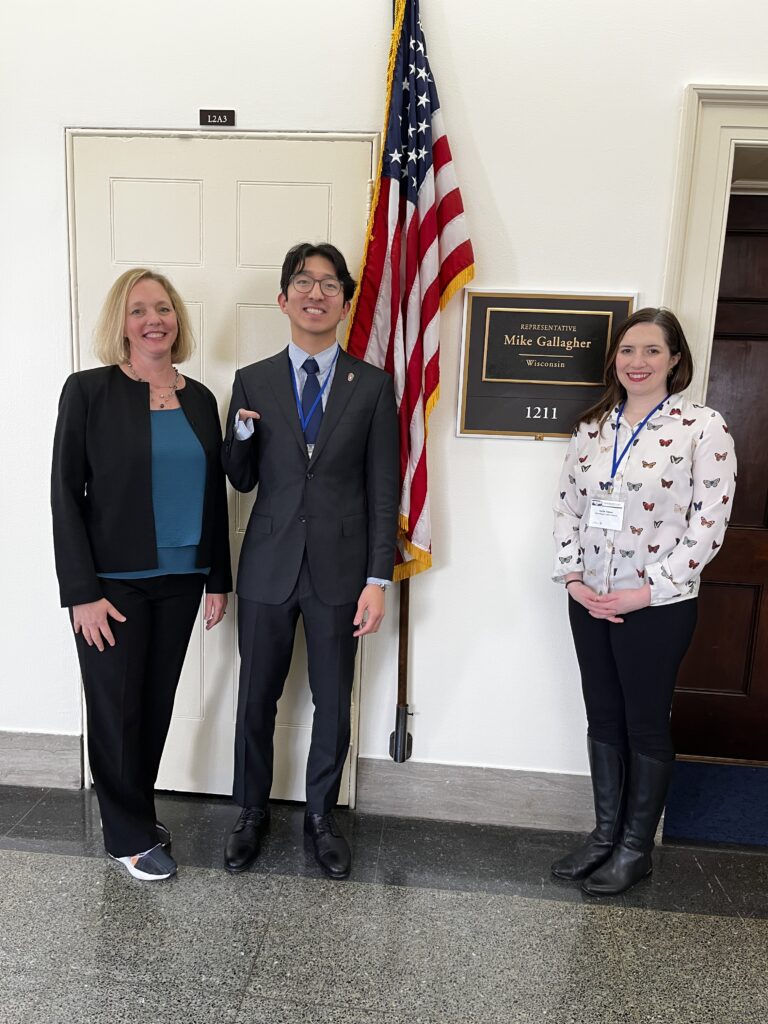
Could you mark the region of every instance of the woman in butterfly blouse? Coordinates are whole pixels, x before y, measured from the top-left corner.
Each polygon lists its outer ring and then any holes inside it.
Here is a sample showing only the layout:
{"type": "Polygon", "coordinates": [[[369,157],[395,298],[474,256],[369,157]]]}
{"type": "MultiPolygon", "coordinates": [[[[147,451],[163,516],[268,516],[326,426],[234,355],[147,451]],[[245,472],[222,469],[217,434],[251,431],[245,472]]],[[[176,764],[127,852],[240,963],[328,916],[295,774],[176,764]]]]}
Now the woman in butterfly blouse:
{"type": "Polygon", "coordinates": [[[579,420],[568,447],[555,505],[555,580],[565,584],[588,721],[588,743],[597,825],[585,844],[551,866],[558,878],[583,879],[582,888],[594,896],[620,893],[651,872],[654,836],[666,798],[674,757],[669,720],[676,675],[694,632],[700,573],[722,545],[735,489],[736,463],[732,438],[719,412],[690,401],[682,393],[692,380],[692,357],[677,317],[665,309],[645,308],[633,314],[619,329],[607,355],[605,395],[579,420]]]}

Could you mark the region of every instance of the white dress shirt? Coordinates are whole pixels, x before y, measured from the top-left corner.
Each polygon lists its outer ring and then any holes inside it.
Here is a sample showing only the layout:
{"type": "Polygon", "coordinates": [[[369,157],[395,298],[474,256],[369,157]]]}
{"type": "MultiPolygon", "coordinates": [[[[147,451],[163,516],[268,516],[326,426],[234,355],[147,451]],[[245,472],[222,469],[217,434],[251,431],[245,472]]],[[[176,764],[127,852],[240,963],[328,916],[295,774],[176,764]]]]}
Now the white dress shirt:
{"type": "MultiPolygon", "coordinates": [[[[318,366],[317,378],[322,391],[322,407],[325,411],[330,390],[335,372],[336,363],[339,350],[339,343],[335,341],[330,347],[323,350],[314,356],[318,366]]],[[[303,363],[311,356],[292,341],[288,345],[288,354],[292,365],[300,401],[302,396],[308,373],[303,369],[303,363]]]]}
{"type": "MultiPolygon", "coordinates": [[[[651,605],[663,605],[697,596],[701,573],[723,542],[735,489],[736,461],[733,440],[720,414],[679,394],[670,396],[642,428],[619,465],[610,491],[611,476],[618,412],[616,407],[598,432],[597,422],[581,423],[569,441],[555,504],[553,580],[561,582],[567,573],[582,572],[584,583],[600,594],[651,584],[651,605]],[[609,495],[624,502],[623,521],[620,530],[589,526],[590,498],[609,495]]],[[[631,440],[633,429],[623,417],[618,423],[618,455],[631,440]]]]}
{"type": "MultiPolygon", "coordinates": [[[[332,345],[314,356],[318,364],[318,381],[322,390],[327,377],[327,384],[322,391],[321,399],[323,411],[326,409],[328,397],[333,379],[339,347],[338,341],[334,341],[332,345]]],[[[308,373],[303,369],[303,363],[311,356],[290,340],[288,347],[288,352],[300,401],[302,396],[308,373]]],[[[243,421],[236,417],[235,426],[235,435],[238,440],[247,440],[254,433],[254,425],[252,419],[243,421]]]]}

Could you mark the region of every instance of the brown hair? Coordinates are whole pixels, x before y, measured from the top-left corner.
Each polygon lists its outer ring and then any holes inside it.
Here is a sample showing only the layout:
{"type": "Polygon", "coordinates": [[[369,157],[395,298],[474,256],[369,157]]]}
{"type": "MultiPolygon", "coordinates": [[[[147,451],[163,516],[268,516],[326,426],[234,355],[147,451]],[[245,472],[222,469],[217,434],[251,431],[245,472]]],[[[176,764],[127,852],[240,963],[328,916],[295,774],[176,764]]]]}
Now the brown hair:
{"type": "Polygon", "coordinates": [[[623,338],[632,327],[642,323],[654,324],[660,327],[671,355],[680,355],[679,360],[672,369],[668,385],[669,394],[679,393],[689,386],[693,376],[693,363],[691,353],[681,325],[674,313],[663,307],[646,307],[633,313],[619,326],[606,354],[604,373],[604,382],[606,389],[599,401],[581,414],[575,425],[596,420],[601,428],[614,408],[627,399],[626,389],[619,383],[615,370],[616,357],[623,338]]]}
{"type": "Polygon", "coordinates": [[[93,349],[100,361],[106,365],[123,363],[130,357],[129,346],[124,334],[124,328],[128,296],[135,285],[143,279],[153,280],[162,286],[168,295],[177,318],[178,334],[171,351],[171,359],[176,362],[184,362],[190,358],[194,350],[194,340],[188,314],[181,297],[169,280],[163,275],[145,268],[134,268],[124,272],[113,284],[108,293],[101,310],[94,330],[93,349]]]}

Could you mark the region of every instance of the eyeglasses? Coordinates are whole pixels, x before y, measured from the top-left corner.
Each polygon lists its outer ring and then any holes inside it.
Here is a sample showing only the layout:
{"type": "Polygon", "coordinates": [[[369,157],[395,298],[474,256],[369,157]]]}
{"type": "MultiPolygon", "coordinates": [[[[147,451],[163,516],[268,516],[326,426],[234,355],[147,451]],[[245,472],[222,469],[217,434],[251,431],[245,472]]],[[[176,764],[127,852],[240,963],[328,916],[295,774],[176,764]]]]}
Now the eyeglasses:
{"type": "Polygon", "coordinates": [[[306,294],[311,292],[315,284],[319,284],[322,294],[327,297],[335,297],[342,291],[342,284],[338,279],[329,277],[320,279],[315,278],[305,273],[300,272],[290,278],[290,281],[299,293],[306,294]]]}

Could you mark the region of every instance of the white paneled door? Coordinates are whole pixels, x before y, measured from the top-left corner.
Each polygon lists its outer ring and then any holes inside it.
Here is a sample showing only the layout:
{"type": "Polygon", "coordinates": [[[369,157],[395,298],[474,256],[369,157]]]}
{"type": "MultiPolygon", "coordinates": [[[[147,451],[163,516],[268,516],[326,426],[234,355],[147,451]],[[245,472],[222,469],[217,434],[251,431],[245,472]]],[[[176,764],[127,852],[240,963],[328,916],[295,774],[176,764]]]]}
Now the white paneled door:
{"type": "MultiPolygon", "coordinates": [[[[131,266],[147,266],[170,276],[189,309],[197,341],[195,356],[183,368],[215,392],[222,416],[226,413],[235,369],[278,351],[287,344],[289,323],[276,304],[282,258],[295,242],[330,240],[343,251],[354,274],[361,259],[377,143],[375,136],[291,136],[101,133],[71,130],[68,135],[70,224],[75,361],[78,368],[92,367],[91,334],[101,304],[113,280],[131,266]]],[[[231,793],[238,666],[234,606],[222,624],[207,634],[198,619],[185,665],[158,785],[162,789],[223,794],[231,793]]],[[[312,718],[303,636],[300,628],[290,675],[279,709],[275,748],[274,798],[304,800],[304,772],[312,718]]],[[[234,567],[254,497],[230,493],[230,526],[234,567]]],[[[359,666],[353,706],[353,744],[343,782],[340,802],[352,799],[359,685],[359,666]]]]}

